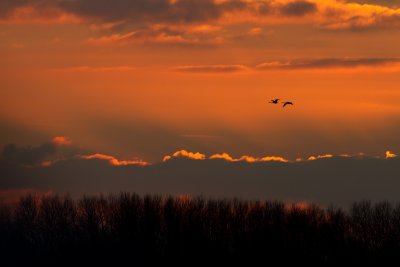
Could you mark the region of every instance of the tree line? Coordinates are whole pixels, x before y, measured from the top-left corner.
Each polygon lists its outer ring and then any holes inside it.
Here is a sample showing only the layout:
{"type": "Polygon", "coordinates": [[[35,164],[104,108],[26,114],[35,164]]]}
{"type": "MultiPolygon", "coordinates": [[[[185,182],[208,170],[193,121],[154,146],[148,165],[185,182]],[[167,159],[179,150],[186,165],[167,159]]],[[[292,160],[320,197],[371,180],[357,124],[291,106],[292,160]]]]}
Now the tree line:
{"type": "Polygon", "coordinates": [[[349,210],[331,207],[323,208],[313,204],[289,204],[277,201],[250,201],[235,199],[211,199],[203,197],[163,197],[156,195],[139,196],[133,193],[120,193],[107,196],[85,196],[77,200],[67,196],[52,195],[48,196],[25,195],[14,205],[0,204],[0,249],[4,266],[15,266],[29,264],[46,266],[80,264],[94,265],[127,264],[133,266],[151,266],[155,264],[196,265],[214,264],[235,265],[251,264],[274,265],[281,263],[323,265],[352,264],[379,264],[399,261],[400,245],[400,205],[396,206],[387,202],[373,203],[366,201],[354,203],[349,210]]]}

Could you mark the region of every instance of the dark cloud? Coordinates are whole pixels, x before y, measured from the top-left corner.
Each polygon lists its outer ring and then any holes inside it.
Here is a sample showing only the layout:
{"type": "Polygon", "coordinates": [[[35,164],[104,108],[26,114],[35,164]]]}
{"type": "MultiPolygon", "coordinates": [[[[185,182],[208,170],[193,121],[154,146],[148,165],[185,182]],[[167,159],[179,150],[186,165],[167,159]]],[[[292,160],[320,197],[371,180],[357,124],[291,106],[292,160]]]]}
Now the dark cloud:
{"type": "MultiPolygon", "coordinates": [[[[396,9],[400,0],[393,1],[377,0],[359,0],[355,3],[368,3],[380,5],[376,7],[366,7],[362,5],[346,5],[354,1],[343,2],[339,0],[320,6],[318,1],[309,0],[275,1],[271,0],[261,1],[231,0],[224,1],[204,0],[178,0],[174,1],[168,0],[117,0],[113,1],[101,0],[4,0],[0,2],[0,19],[18,19],[28,22],[34,18],[53,20],[58,18],[81,19],[100,29],[123,32],[129,29],[139,29],[145,26],[157,24],[179,24],[184,25],[194,23],[210,23],[214,20],[220,18],[226,13],[232,17],[241,16],[231,12],[244,11],[253,15],[256,20],[264,16],[291,17],[295,18],[318,12],[315,26],[325,29],[334,30],[365,30],[381,28],[399,27],[399,18],[396,9]],[[22,7],[27,8],[20,15],[13,12],[22,7]]],[[[243,21],[249,16],[245,15],[243,21]]]]}
{"type": "Polygon", "coordinates": [[[18,147],[13,144],[6,145],[3,150],[2,155],[5,160],[19,163],[24,164],[37,164],[50,159],[55,155],[56,151],[56,146],[52,143],[48,142],[41,145],[37,147],[18,147]]]}
{"type": "Polygon", "coordinates": [[[6,16],[8,15],[16,8],[30,4],[33,1],[25,0],[3,0],[5,1],[0,1],[0,16],[6,16]]]}
{"type": "Polygon", "coordinates": [[[61,144],[56,142],[52,142],[48,141],[38,146],[28,146],[22,147],[12,144],[5,145],[2,151],[2,158],[4,161],[16,164],[21,164],[30,166],[34,165],[41,164],[48,161],[54,161],[62,159],[69,158],[79,153],[80,149],[74,147],[66,144],[61,144]]]}
{"type": "Polygon", "coordinates": [[[256,10],[259,15],[267,15],[271,13],[273,9],[273,7],[271,7],[271,2],[261,2],[257,8],[256,10]]]}
{"type": "Polygon", "coordinates": [[[57,9],[80,16],[110,22],[122,21],[139,22],[181,22],[188,23],[208,20],[220,17],[224,12],[246,8],[246,2],[239,0],[234,0],[218,3],[213,0],[179,0],[175,2],[167,0],[116,0],[112,1],[104,0],[56,0],[52,1],[48,0],[3,0],[0,4],[3,16],[8,14],[16,8],[27,6],[38,8],[52,8],[57,9]]]}
{"type": "Polygon", "coordinates": [[[313,69],[336,68],[347,68],[367,66],[380,66],[400,62],[400,58],[323,58],[321,59],[300,60],[284,61],[274,61],[262,63],[257,65],[256,68],[259,69],[271,70],[276,69],[313,69]]]}
{"type": "Polygon", "coordinates": [[[235,197],[251,199],[276,199],[286,201],[312,201],[323,204],[331,203],[345,207],[353,201],[364,199],[368,199],[372,201],[387,200],[396,202],[400,200],[398,193],[400,170],[400,158],[383,159],[366,157],[332,157],[309,161],[284,163],[280,162],[263,162],[249,163],[244,161],[236,162],[231,162],[221,159],[192,160],[180,157],[174,158],[162,163],[146,166],[133,165],[121,166],[114,166],[106,160],[74,158],[58,162],[46,167],[40,166],[28,167],[0,161],[0,190],[8,190],[22,188],[31,188],[41,191],[51,190],[57,193],[69,192],[74,196],[79,196],[84,193],[91,194],[126,191],[131,191],[143,194],[148,193],[171,194],[177,195],[182,194],[201,195],[219,197],[235,197]]]}
{"type": "Polygon", "coordinates": [[[317,11],[317,5],[314,3],[306,1],[293,1],[295,2],[290,2],[282,6],[280,10],[282,14],[286,15],[287,16],[303,16],[317,11]]]}

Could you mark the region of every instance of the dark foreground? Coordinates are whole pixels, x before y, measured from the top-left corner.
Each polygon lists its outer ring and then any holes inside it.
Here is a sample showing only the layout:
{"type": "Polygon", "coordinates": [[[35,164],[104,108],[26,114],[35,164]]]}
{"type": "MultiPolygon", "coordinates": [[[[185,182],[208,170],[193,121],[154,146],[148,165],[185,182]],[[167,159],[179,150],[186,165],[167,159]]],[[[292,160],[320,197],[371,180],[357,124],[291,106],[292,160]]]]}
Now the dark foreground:
{"type": "Polygon", "coordinates": [[[193,266],[218,263],[223,266],[238,265],[265,266],[287,263],[317,265],[361,264],[372,265],[400,261],[400,206],[394,207],[387,203],[372,204],[364,202],[354,204],[348,212],[332,208],[322,209],[315,205],[289,205],[279,202],[251,202],[236,200],[213,200],[201,198],[164,198],[157,196],[140,197],[135,194],[124,193],[105,197],[84,197],[78,201],[65,197],[53,196],[37,197],[30,195],[23,197],[17,205],[9,206],[3,205],[0,210],[0,244],[1,266],[30,266],[34,265],[63,266],[97,266],[101,265],[118,266],[148,266],[156,264],[168,264],[193,266]]]}

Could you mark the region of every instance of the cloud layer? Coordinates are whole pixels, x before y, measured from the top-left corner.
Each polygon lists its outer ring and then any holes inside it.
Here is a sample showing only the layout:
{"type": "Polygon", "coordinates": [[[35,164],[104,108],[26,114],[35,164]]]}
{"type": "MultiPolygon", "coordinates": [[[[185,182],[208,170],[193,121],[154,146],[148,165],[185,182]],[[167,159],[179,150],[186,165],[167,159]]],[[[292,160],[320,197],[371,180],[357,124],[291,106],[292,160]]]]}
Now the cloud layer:
{"type": "Polygon", "coordinates": [[[120,0],[113,1],[79,0],[72,1],[64,0],[51,1],[47,0],[3,0],[0,5],[0,17],[4,21],[14,22],[23,21],[38,21],[61,22],[69,20],[76,23],[78,21],[101,25],[130,25],[131,28],[144,23],[149,25],[160,24],[201,24],[215,22],[221,23],[254,22],[259,24],[282,23],[309,23],[317,27],[331,30],[346,29],[366,29],[388,27],[399,27],[400,11],[395,4],[388,4],[388,1],[367,1],[311,0],[268,0],[262,1],[228,0],[224,1],[210,0],[195,1],[189,0],[140,0],[136,1],[120,0]]]}
{"type": "Polygon", "coordinates": [[[251,69],[243,65],[224,65],[220,64],[222,65],[197,65],[179,66],[174,68],[174,70],[180,72],[201,73],[224,73],[235,72],[246,71],[251,69]]]}
{"type": "Polygon", "coordinates": [[[78,157],[56,162],[46,167],[37,165],[31,167],[0,161],[0,174],[2,178],[0,184],[0,192],[23,192],[27,189],[42,192],[69,193],[73,196],[80,196],[84,194],[93,194],[126,191],[136,192],[140,194],[150,193],[179,195],[183,194],[219,197],[236,197],[250,199],[264,199],[288,201],[310,201],[326,205],[330,203],[345,207],[354,201],[365,199],[373,201],[387,200],[396,202],[400,200],[397,190],[399,183],[398,178],[400,174],[400,160],[396,158],[381,159],[366,157],[321,157],[317,160],[310,160],[298,162],[264,161],[250,162],[244,159],[235,160],[229,156],[221,154],[221,158],[197,160],[188,157],[178,156],[164,162],[151,165],[131,164],[113,164],[114,158],[98,156],[90,158],[78,157]]]}
{"type": "Polygon", "coordinates": [[[38,146],[32,146],[20,147],[14,144],[9,144],[3,147],[1,160],[13,164],[21,165],[29,167],[39,166],[48,167],[60,161],[66,161],[78,158],[88,160],[97,160],[107,162],[113,166],[139,165],[143,166],[150,164],[140,159],[121,160],[109,155],[98,153],[87,154],[89,151],[76,147],[74,147],[70,138],[63,136],[57,136],[38,146]]]}
{"type": "Polygon", "coordinates": [[[264,70],[285,69],[316,69],[339,68],[344,68],[367,67],[383,66],[387,65],[396,64],[400,62],[400,58],[322,58],[318,59],[305,59],[301,60],[281,61],[273,61],[261,63],[256,66],[256,69],[264,70]]]}
{"type": "Polygon", "coordinates": [[[400,159],[392,151],[387,151],[385,157],[368,157],[364,155],[342,155],[336,156],[328,154],[317,156],[311,156],[306,160],[291,161],[277,156],[256,157],[250,156],[233,157],[227,153],[212,154],[208,156],[202,153],[179,150],[165,157],[163,162],[150,164],[140,159],[121,160],[109,155],[98,153],[87,153],[81,150],[72,150],[72,144],[63,142],[68,138],[58,137],[37,147],[20,147],[13,145],[6,146],[0,159],[0,198],[15,198],[15,194],[34,191],[41,192],[70,193],[74,196],[125,191],[133,191],[142,194],[148,193],[204,195],[208,196],[277,199],[285,201],[311,201],[323,204],[332,203],[343,206],[360,199],[400,201],[396,188],[400,185],[398,178],[400,174],[400,159]],[[50,164],[41,164],[45,161],[50,164]]]}
{"type": "Polygon", "coordinates": [[[385,58],[315,58],[305,59],[283,60],[266,61],[253,66],[248,66],[241,64],[235,64],[225,65],[221,64],[209,65],[194,65],[178,66],[172,69],[179,72],[198,73],[224,73],[235,72],[258,71],[292,70],[318,70],[341,69],[349,69],[356,70],[359,68],[365,69],[370,68],[376,69],[376,67],[385,67],[392,68],[390,67],[399,68],[400,59],[396,57],[387,57],[385,58]]]}

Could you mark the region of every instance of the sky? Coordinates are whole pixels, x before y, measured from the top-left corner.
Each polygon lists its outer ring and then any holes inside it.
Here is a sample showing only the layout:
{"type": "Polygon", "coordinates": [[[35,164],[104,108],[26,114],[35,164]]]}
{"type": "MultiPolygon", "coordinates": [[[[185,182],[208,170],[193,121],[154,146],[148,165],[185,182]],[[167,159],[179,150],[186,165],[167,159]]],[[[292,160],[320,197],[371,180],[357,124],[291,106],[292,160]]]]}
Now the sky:
{"type": "MultiPolygon", "coordinates": [[[[308,164],[309,158],[325,161],[341,158],[392,160],[400,150],[400,90],[400,54],[400,0],[370,0],[139,0],[135,1],[121,0],[1,0],[0,5],[0,141],[4,177],[14,177],[4,164],[20,164],[17,168],[47,168],[67,160],[104,161],[112,167],[133,165],[145,168],[159,164],[170,164],[177,157],[207,161],[221,158],[231,164],[280,162],[286,165],[301,163],[308,164]],[[294,102],[293,106],[274,105],[267,102],[274,98],[294,102]]],[[[27,189],[28,185],[11,185],[4,180],[0,190],[27,189]]],[[[53,190],[49,184],[44,190],[53,190]]]]}

